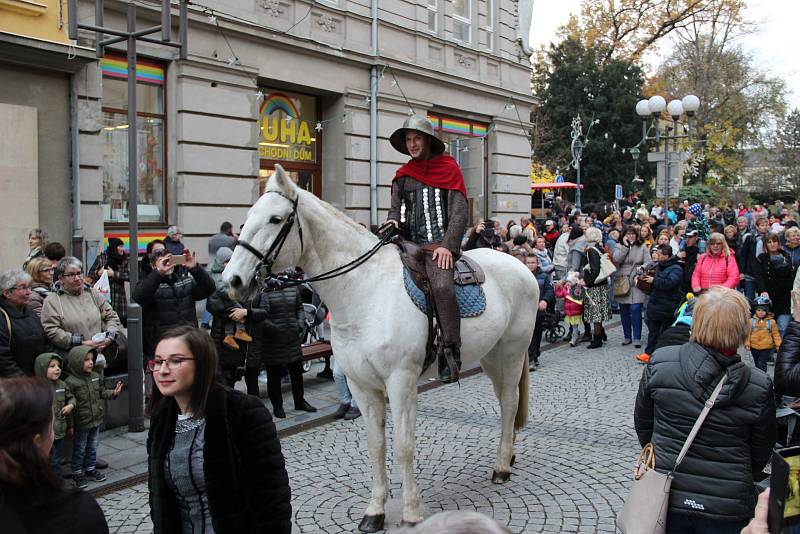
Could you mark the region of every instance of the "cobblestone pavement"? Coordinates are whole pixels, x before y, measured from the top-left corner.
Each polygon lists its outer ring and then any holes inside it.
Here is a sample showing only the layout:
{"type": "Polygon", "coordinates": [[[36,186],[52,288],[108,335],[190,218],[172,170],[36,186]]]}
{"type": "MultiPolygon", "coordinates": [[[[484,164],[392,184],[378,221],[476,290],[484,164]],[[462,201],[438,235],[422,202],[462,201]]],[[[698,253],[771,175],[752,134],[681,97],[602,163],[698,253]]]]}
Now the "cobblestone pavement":
{"type": "MultiPolygon", "coordinates": [[[[633,359],[635,349],[621,346],[620,328],[609,329],[609,341],[603,349],[587,350],[585,344],[573,349],[565,345],[542,353],[541,366],[531,377],[531,413],[527,427],[518,436],[513,476],[507,485],[493,485],[490,480],[499,432],[498,406],[487,377],[481,374],[461,381],[461,386],[443,387],[421,394],[418,424],[416,471],[427,513],[453,509],[475,510],[495,518],[515,532],[614,532],[614,517],[626,493],[638,444],[633,430],[632,409],[641,368],[633,359]]],[[[285,438],[282,443],[291,480],[296,532],[354,532],[369,498],[371,469],[368,462],[362,420],[329,424],[285,438]]],[[[143,484],[99,498],[113,532],[148,532],[151,527],[147,513],[147,488],[143,484]]],[[[392,497],[387,505],[387,525],[390,530],[398,525],[401,511],[399,475],[390,463],[392,497]]]]}

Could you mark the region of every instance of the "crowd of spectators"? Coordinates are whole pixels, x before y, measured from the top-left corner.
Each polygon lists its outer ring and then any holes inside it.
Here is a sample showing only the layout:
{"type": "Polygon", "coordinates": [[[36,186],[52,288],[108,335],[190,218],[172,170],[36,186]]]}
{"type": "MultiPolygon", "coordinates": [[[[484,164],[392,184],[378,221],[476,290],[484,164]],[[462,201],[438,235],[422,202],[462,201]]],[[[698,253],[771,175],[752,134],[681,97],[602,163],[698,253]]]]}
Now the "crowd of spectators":
{"type": "MultiPolygon", "coordinates": [[[[151,464],[151,495],[173,495],[196,475],[197,443],[263,449],[276,495],[281,503],[271,518],[257,510],[247,464],[231,457],[225,470],[242,476],[234,487],[247,505],[228,515],[229,497],[214,493],[220,472],[204,472],[209,489],[176,513],[151,502],[156,530],[170,531],[179,524],[200,528],[226,520],[249,527],[274,522],[280,532],[287,528],[290,510],[283,462],[269,411],[214,384],[232,386],[243,377],[249,394],[259,395],[259,373],[266,371],[267,393],[274,416],[285,417],[280,380],[288,374],[296,410],[317,411],[304,398],[301,345],[306,321],[299,288],[263,287],[250,302],[234,302],[220,276],[237,241],[232,225],[226,221],[208,243],[211,263],[207,271],[182,241],[181,229],[171,226],[164,238],[151,241],[139,263],[137,286],[131,288],[128,254],[122,241],[111,238],[88,269],[37,228],[29,233],[29,250],[22,267],[0,274],[0,378],[8,379],[0,389],[0,419],[13,422],[15,414],[3,411],[3,395],[30,407],[29,433],[40,435],[42,425],[51,425],[50,443],[26,454],[26,461],[50,467],[27,478],[12,473],[10,482],[32,498],[20,510],[40,506],[34,486],[61,488],[58,473],[65,440],[71,441],[71,474],[78,489],[103,479],[101,461],[95,458],[103,416],[103,400],[117,398],[123,386],[104,389],[103,370],[124,356],[128,297],[143,306],[143,368],[153,374],[151,412],[154,418],[148,450],[155,462],[151,464]],[[25,383],[25,376],[43,378],[51,411],[41,415],[30,397],[41,387],[25,383]],[[171,435],[186,432],[187,457],[165,448],[171,435]],[[249,437],[219,433],[220,425],[236,428],[251,417],[260,424],[242,429],[249,437]],[[167,456],[188,470],[186,479],[162,471],[167,456]],[[93,286],[106,278],[109,291],[104,293],[93,286]],[[198,321],[200,303],[204,301],[206,314],[198,321]],[[214,508],[226,515],[214,518],[214,508]]],[[[552,317],[565,322],[565,340],[594,350],[609,342],[605,328],[615,312],[621,317],[624,346],[642,347],[646,327],[646,347],[635,358],[648,364],[637,404],[637,430],[642,442],[679,439],[658,433],[659,388],[690,387],[671,375],[678,352],[665,353],[663,347],[681,342],[681,357],[696,363],[699,373],[713,358],[752,398],[750,404],[761,407],[768,379],[744,374],[723,359],[742,344],[751,351],[759,374],[777,353],[775,380],[778,395],[800,395],[800,331],[797,300],[789,296],[799,289],[800,231],[797,224],[797,205],[719,207],[686,201],[665,211],[661,205],[596,205],[583,212],[557,199],[546,219],[481,220],[463,236],[462,249],[491,248],[514,256],[527,266],[540,288],[535,331],[528,351],[533,371],[540,365],[543,325],[552,317]],[[728,337],[713,337],[675,319],[682,303],[698,301],[696,317],[706,317],[705,328],[719,328],[709,314],[729,317],[728,337]]],[[[356,418],[360,413],[342,374],[334,369],[342,397],[337,417],[356,418]]],[[[87,522],[98,514],[91,504],[63,490],[57,498],[87,510],[87,522]]],[[[750,503],[730,503],[730,520],[740,524],[750,515],[750,503]]],[[[772,423],[759,414],[763,437],[769,438],[772,423]]],[[[741,448],[764,448],[743,438],[741,448]]],[[[738,399],[728,411],[738,417],[738,399]]]]}

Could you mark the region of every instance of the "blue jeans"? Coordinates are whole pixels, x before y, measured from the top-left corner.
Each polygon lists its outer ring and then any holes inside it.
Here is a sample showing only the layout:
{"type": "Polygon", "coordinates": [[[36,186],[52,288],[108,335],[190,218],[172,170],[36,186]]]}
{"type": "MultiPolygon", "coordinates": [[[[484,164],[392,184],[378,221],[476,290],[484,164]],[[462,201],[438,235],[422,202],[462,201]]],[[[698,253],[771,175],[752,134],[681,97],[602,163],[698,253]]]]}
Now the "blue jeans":
{"type": "Polygon", "coordinates": [[[620,318],[622,323],[625,340],[641,341],[642,322],[642,304],[620,304],[620,318]]]}
{"type": "Polygon", "coordinates": [[[75,430],[73,442],[73,446],[71,467],[73,474],[78,475],[84,472],[90,472],[94,470],[96,465],[96,454],[99,443],[99,427],[82,430],[75,430]]]}
{"type": "Polygon", "coordinates": [[[669,513],[667,520],[666,534],[739,534],[741,530],[748,524],[749,520],[729,521],[711,520],[683,514],[669,513]]]}
{"type": "Polygon", "coordinates": [[[781,339],[783,339],[786,330],[788,326],[792,319],[792,316],[789,314],[781,314],[776,317],[776,321],[778,326],[781,339]]]}
{"type": "Polygon", "coordinates": [[[755,300],[756,290],[756,281],[745,278],[742,283],[745,296],[751,301],[755,300]]]}
{"type": "Polygon", "coordinates": [[[339,366],[337,361],[334,357],[332,367],[333,377],[339,391],[340,404],[348,404],[353,408],[357,408],[357,404],[349,389],[346,377],[339,366]]]}
{"type": "Polygon", "coordinates": [[[60,465],[63,454],[64,446],[64,439],[63,438],[59,439],[55,439],[51,451],[51,465],[53,469],[56,473],[60,475],[61,471],[60,465]]]}
{"type": "Polygon", "coordinates": [[[761,350],[757,349],[751,349],[751,354],[753,358],[755,366],[762,371],[767,372],[767,365],[768,359],[770,355],[773,351],[773,349],[765,349],[761,350]]]}

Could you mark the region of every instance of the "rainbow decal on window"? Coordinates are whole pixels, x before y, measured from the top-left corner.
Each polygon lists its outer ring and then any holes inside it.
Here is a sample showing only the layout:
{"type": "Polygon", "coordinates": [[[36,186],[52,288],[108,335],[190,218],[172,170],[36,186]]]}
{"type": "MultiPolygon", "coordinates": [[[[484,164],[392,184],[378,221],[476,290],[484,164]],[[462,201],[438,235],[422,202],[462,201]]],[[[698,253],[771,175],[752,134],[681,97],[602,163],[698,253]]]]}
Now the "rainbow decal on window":
{"type": "Polygon", "coordinates": [[[428,115],[428,118],[431,122],[435,130],[474,137],[485,137],[488,133],[488,124],[473,122],[450,118],[441,117],[433,115],[428,115]]]}
{"type": "MultiPolygon", "coordinates": [[[[137,61],[136,72],[136,78],[138,82],[160,85],[164,85],[164,68],[156,63],[141,60],[137,61]]],[[[100,63],[103,76],[127,80],[128,76],[128,64],[126,59],[111,56],[107,56],[101,59],[100,63]]]]}
{"type": "Polygon", "coordinates": [[[294,119],[298,119],[300,117],[300,113],[293,101],[286,95],[278,92],[277,92],[266,96],[261,106],[260,112],[261,116],[270,115],[278,111],[282,111],[288,116],[294,119]]]}
{"type": "MultiPolygon", "coordinates": [[[[138,253],[142,254],[146,253],[146,248],[148,243],[156,239],[163,239],[166,233],[164,230],[160,232],[139,232],[137,242],[138,253]]],[[[130,250],[130,241],[128,233],[114,233],[105,233],[103,239],[103,248],[106,249],[110,238],[117,238],[123,241],[124,249],[129,252],[130,250]]]]}
{"type": "Polygon", "coordinates": [[[450,118],[442,118],[441,123],[441,130],[447,132],[466,135],[471,135],[471,126],[469,122],[450,118]]]}

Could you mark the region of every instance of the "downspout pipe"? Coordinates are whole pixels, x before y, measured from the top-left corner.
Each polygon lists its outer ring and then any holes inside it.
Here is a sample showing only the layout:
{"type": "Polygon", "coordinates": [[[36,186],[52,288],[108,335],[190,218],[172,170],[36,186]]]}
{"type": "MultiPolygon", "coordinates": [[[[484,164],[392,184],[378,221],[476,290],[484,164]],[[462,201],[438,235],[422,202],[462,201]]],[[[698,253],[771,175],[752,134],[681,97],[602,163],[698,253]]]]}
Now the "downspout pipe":
{"type": "Polygon", "coordinates": [[[377,104],[378,82],[378,68],[377,64],[378,54],[378,0],[371,0],[371,7],[372,22],[371,31],[371,39],[373,60],[373,64],[370,70],[370,149],[370,222],[372,227],[378,226],[378,188],[377,165],[377,104]]]}
{"type": "Polygon", "coordinates": [[[81,219],[81,199],[79,165],[79,134],[78,111],[78,74],[74,73],[70,75],[69,96],[70,144],[71,168],[72,225],[71,247],[73,256],[84,260],[83,253],[83,235],[81,219]]]}

